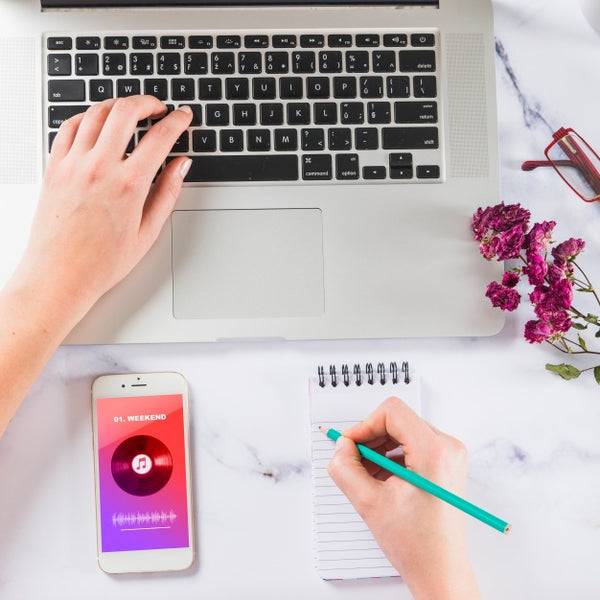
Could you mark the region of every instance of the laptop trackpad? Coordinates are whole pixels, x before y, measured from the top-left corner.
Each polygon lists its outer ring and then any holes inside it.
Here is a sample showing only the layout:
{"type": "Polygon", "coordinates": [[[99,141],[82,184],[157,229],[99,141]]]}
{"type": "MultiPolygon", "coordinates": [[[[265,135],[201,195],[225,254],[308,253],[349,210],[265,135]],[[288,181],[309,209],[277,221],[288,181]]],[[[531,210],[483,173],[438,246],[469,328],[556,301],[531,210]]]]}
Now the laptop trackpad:
{"type": "Polygon", "coordinates": [[[317,209],[278,209],[250,210],[197,210],[172,212],[172,229],[173,303],[174,317],[182,319],[203,318],[260,318],[318,316],[324,313],[323,252],[321,211],[317,209]]]}

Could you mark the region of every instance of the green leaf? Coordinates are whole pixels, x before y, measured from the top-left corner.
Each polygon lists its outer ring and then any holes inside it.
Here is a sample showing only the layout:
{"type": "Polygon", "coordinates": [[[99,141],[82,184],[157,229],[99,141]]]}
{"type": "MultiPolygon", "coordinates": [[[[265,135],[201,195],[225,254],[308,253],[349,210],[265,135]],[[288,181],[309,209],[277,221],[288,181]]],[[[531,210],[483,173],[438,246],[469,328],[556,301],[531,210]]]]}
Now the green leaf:
{"type": "Polygon", "coordinates": [[[581,374],[580,370],[573,366],[565,363],[564,363],[554,365],[552,364],[546,364],[545,367],[548,370],[557,374],[564,379],[568,380],[577,378],[581,374]]]}
{"type": "Polygon", "coordinates": [[[596,338],[600,338],[600,329],[596,332],[595,336],[596,338]]]}
{"type": "Polygon", "coordinates": [[[577,330],[583,330],[587,329],[588,325],[584,325],[576,322],[572,322],[572,327],[577,330]]]}
{"type": "Polygon", "coordinates": [[[587,348],[585,340],[579,334],[578,338],[579,344],[582,348],[583,350],[587,352],[587,348]]]}
{"type": "Polygon", "coordinates": [[[597,365],[599,366],[594,367],[593,371],[596,382],[600,385],[600,365],[597,365]]]}
{"type": "Polygon", "coordinates": [[[583,319],[589,323],[595,324],[599,324],[598,321],[598,316],[588,313],[583,319]]]}

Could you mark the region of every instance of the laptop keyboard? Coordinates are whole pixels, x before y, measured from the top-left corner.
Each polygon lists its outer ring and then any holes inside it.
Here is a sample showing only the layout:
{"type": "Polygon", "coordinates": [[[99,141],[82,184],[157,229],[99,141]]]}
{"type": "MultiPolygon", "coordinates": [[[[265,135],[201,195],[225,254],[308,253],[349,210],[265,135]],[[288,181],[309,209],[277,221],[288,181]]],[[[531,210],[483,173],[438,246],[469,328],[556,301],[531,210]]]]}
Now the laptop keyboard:
{"type": "MultiPolygon", "coordinates": [[[[443,180],[443,154],[440,133],[438,30],[340,33],[313,31],[302,34],[281,32],[188,33],[90,34],[83,35],[49,34],[44,38],[46,152],[50,149],[60,123],[103,99],[150,93],[166,103],[170,110],[187,103],[195,115],[190,127],[179,139],[168,157],[187,155],[194,161],[185,181],[206,184],[224,184],[232,182],[359,183],[423,183],[443,180]]],[[[140,122],[126,152],[131,152],[152,123],[140,122]]]]}

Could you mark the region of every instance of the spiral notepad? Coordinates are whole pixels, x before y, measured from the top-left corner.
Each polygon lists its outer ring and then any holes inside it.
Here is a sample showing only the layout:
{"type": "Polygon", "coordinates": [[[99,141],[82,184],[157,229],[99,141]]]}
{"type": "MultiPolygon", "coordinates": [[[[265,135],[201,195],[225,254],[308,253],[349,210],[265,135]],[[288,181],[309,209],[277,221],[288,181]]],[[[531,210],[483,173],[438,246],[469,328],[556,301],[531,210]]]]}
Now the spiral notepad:
{"type": "Polygon", "coordinates": [[[329,476],[327,472],[327,466],[334,452],[334,443],[321,432],[320,427],[333,428],[341,431],[365,418],[389,396],[398,396],[416,411],[420,412],[419,388],[416,374],[409,370],[409,363],[403,362],[400,368],[394,362],[389,365],[379,363],[376,368],[369,362],[364,366],[356,365],[351,369],[345,364],[340,370],[331,365],[327,371],[322,367],[318,367],[318,376],[309,380],[312,462],[313,504],[313,516],[315,540],[315,561],[317,570],[324,579],[348,579],[391,576],[398,576],[397,572],[384,555],[367,526],[329,476]]]}

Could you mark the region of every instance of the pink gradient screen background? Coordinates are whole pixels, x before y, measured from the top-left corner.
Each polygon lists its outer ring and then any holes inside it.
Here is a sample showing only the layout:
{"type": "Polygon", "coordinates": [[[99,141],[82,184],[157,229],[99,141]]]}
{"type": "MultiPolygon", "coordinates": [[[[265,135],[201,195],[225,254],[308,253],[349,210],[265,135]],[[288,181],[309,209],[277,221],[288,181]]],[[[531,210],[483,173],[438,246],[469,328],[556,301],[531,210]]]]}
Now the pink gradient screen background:
{"type": "Polygon", "coordinates": [[[100,398],[96,400],[99,459],[99,489],[101,540],[102,552],[189,547],[189,543],[185,456],[183,402],[181,394],[169,395],[108,398],[100,398]],[[111,470],[111,460],[116,447],[126,439],[136,435],[147,435],[155,437],[164,443],[171,453],[173,464],[171,476],[165,486],[155,493],[147,496],[135,496],[124,491],[114,481],[111,470]],[[145,421],[130,421],[131,416],[166,414],[166,420],[145,421]]]}

